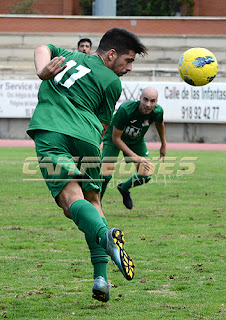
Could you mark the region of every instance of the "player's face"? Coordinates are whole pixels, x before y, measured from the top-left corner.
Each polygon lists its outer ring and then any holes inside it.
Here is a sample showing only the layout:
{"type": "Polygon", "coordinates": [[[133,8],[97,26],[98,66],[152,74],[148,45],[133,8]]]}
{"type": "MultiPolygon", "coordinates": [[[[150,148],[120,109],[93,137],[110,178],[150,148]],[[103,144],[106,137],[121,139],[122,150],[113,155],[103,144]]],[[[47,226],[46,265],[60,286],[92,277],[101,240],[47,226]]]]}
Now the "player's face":
{"type": "Polygon", "coordinates": [[[89,55],[91,54],[91,50],[90,43],[88,42],[84,42],[80,43],[80,44],[78,48],[78,52],[82,52],[87,54],[89,55]]]}
{"type": "Polygon", "coordinates": [[[136,54],[135,51],[131,50],[127,53],[129,54],[116,55],[115,59],[113,60],[111,68],[119,77],[122,76],[128,72],[132,70],[132,64],[135,59],[136,54]]]}
{"type": "Polygon", "coordinates": [[[155,106],[157,103],[157,98],[156,94],[148,93],[149,92],[146,92],[142,93],[140,101],[139,111],[141,115],[145,115],[150,114],[153,110],[155,106]]]}

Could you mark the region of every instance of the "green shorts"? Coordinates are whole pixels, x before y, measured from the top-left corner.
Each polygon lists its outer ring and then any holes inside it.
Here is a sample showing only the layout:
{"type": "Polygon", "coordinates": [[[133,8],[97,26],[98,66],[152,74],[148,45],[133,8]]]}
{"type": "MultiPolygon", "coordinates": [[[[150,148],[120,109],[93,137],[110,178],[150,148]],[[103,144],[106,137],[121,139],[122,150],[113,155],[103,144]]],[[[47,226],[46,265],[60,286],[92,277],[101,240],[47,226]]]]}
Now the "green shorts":
{"type": "Polygon", "coordinates": [[[64,187],[71,179],[75,179],[79,182],[84,194],[94,189],[101,193],[102,181],[100,175],[101,160],[100,157],[100,149],[93,145],[84,141],[60,133],[41,130],[36,130],[34,133],[34,139],[36,148],[36,152],[39,160],[39,166],[46,183],[54,199],[61,192],[64,187]]]}
{"type": "MultiPolygon", "coordinates": [[[[119,154],[120,150],[120,149],[115,146],[113,142],[107,141],[103,143],[102,157],[101,155],[102,160],[103,162],[105,157],[113,157],[117,158],[119,154]]],[[[133,152],[142,157],[149,157],[149,152],[147,148],[146,144],[144,140],[142,140],[138,143],[129,145],[128,146],[133,152]]],[[[125,155],[124,153],[124,157],[128,157],[125,155]]]]}

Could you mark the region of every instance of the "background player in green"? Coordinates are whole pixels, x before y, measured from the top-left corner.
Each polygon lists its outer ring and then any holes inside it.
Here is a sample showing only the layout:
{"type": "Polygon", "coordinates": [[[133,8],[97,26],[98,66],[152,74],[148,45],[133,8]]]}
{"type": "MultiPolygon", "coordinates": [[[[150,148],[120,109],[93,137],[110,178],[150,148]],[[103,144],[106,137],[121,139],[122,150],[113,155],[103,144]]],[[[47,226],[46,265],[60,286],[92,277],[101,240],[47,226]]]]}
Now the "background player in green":
{"type": "Polygon", "coordinates": [[[42,81],[38,95],[38,103],[27,131],[34,140],[42,174],[57,204],[63,209],[65,216],[73,220],[80,230],[84,232],[91,256],[91,261],[94,267],[93,297],[104,302],[109,301],[109,287],[107,273],[108,254],[112,259],[128,281],[134,277],[134,264],[124,249],[123,233],[118,229],[114,228],[109,230],[107,223],[101,208],[100,199],[101,185],[99,169],[100,163],[86,170],[82,177],[80,170],[84,159],[91,157],[100,160],[100,144],[102,140],[102,136],[110,123],[116,102],[121,94],[121,83],[119,77],[131,71],[133,62],[137,53],[142,55],[146,53],[146,48],[134,34],[124,29],[114,28],[104,34],[95,53],[91,55],[75,52],[71,52],[53,45],[43,46],[38,46],[35,52],[35,64],[37,74],[42,81]],[[74,164],[78,161],[78,167],[74,164]]]}
{"type": "MultiPolygon", "coordinates": [[[[116,186],[123,197],[123,203],[128,209],[132,209],[133,204],[129,189],[146,183],[151,179],[151,174],[152,166],[150,162],[148,150],[145,141],[144,136],[150,125],[154,122],[161,140],[160,158],[164,157],[166,153],[166,147],[165,130],[163,118],[163,110],[161,106],[157,104],[158,98],[158,93],[156,89],[152,87],[148,87],[142,90],[140,101],[132,101],[124,102],[119,108],[113,117],[112,122],[105,135],[103,141],[102,161],[104,162],[104,157],[118,157],[120,150],[124,153],[124,156],[131,157],[137,164],[137,169],[138,173],[134,175],[128,180],[116,186]]],[[[101,197],[102,198],[108,184],[112,177],[111,175],[104,175],[105,182],[103,183],[101,197]]]]}

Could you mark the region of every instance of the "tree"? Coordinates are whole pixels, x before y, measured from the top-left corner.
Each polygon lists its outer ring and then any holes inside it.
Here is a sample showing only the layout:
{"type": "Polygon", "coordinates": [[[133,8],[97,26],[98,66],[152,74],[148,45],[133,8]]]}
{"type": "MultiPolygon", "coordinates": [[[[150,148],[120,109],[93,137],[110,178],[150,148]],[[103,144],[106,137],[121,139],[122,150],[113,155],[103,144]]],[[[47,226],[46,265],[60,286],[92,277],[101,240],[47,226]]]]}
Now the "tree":
{"type": "MultiPolygon", "coordinates": [[[[183,8],[184,15],[193,15],[194,0],[117,0],[117,16],[174,16],[179,13],[181,14],[183,8]]],[[[80,5],[83,9],[83,15],[92,15],[92,4],[93,0],[80,0],[80,5]]]]}
{"type": "Polygon", "coordinates": [[[15,4],[10,8],[10,13],[13,14],[34,14],[36,13],[34,9],[32,7],[34,3],[37,0],[28,0],[20,1],[14,0],[15,4]]]}
{"type": "Polygon", "coordinates": [[[189,14],[193,14],[190,8],[193,8],[194,4],[194,0],[117,0],[117,15],[120,16],[174,16],[178,13],[181,13],[182,7],[186,3],[187,13],[189,10],[189,14]]]}
{"type": "Polygon", "coordinates": [[[79,4],[80,4],[81,9],[82,7],[82,14],[87,15],[92,15],[92,6],[93,0],[80,0],[79,4]]]}

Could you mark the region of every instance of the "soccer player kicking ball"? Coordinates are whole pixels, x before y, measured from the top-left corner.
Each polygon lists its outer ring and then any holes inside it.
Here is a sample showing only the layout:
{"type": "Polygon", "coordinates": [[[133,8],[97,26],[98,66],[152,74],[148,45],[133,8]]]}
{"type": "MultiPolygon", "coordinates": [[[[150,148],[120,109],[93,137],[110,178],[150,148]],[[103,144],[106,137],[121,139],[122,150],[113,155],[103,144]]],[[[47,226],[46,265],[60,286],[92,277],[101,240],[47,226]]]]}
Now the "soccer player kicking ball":
{"type": "MultiPolygon", "coordinates": [[[[156,89],[152,87],[145,87],[142,91],[139,101],[132,101],[124,102],[119,108],[113,117],[112,122],[107,131],[104,137],[103,145],[102,160],[104,164],[104,158],[117,158],[121,149],[125,157],[130,157],[129,162],[134,161],[137,165],[137,173],[125,182],[118,184],[117,187],[123,198],[123,202],[127,209],[133,209],[133,201],[129,189],[146,183],[151,180],[152,166],[149,157],[149,153],[145,141],[144,136],[150,125],[154,122],[161,140],[160,158],[164,157],[166,153],[166,148],[165,129],[163,119],[163,110],[161,106],[157,104],[158,98],[158,93],[156,89]]],[[[111,175],[104,175],[105,182],[103,183],[101,197],[102,198],[108,184],[112,177],[111,175]]]]}
{"type": "Polygon", "coordinates": [[[100,144],[102,140],[102,136],[111,121],[116,102],[120,96],[122,89],[119,77],[131,71],[136,54],[146,55],[146,48],[134,34],[124,29],[114,28],[104,34],[95,53],[91,55],[68,51],[50,44],[46,46],[40,45],[35,49],[35,64],[37,75],[42,81],[38,95],[38,103],[28,128],[27,132],[34,141],[41,171],[47,185],[58,206],[62,208],[66,217],[72,219],[81,231],[85,232],[85,237],[90,250],[91,259],[94,269],[93,298],[105,302],[109,301],[109,287],[107,273],[108,256],[110,256],[127,280],[131,280],[134,275],[134,263],[125,250],[123,234],[118,228],[109,229],[100,205],[100,196],[102,181],[100,177],[100,164],[89,166],[85,170],[81,170],[87,159],[100,159],[100,144]],[[53,170],[49,170],[51,165],[53,170]]]}

